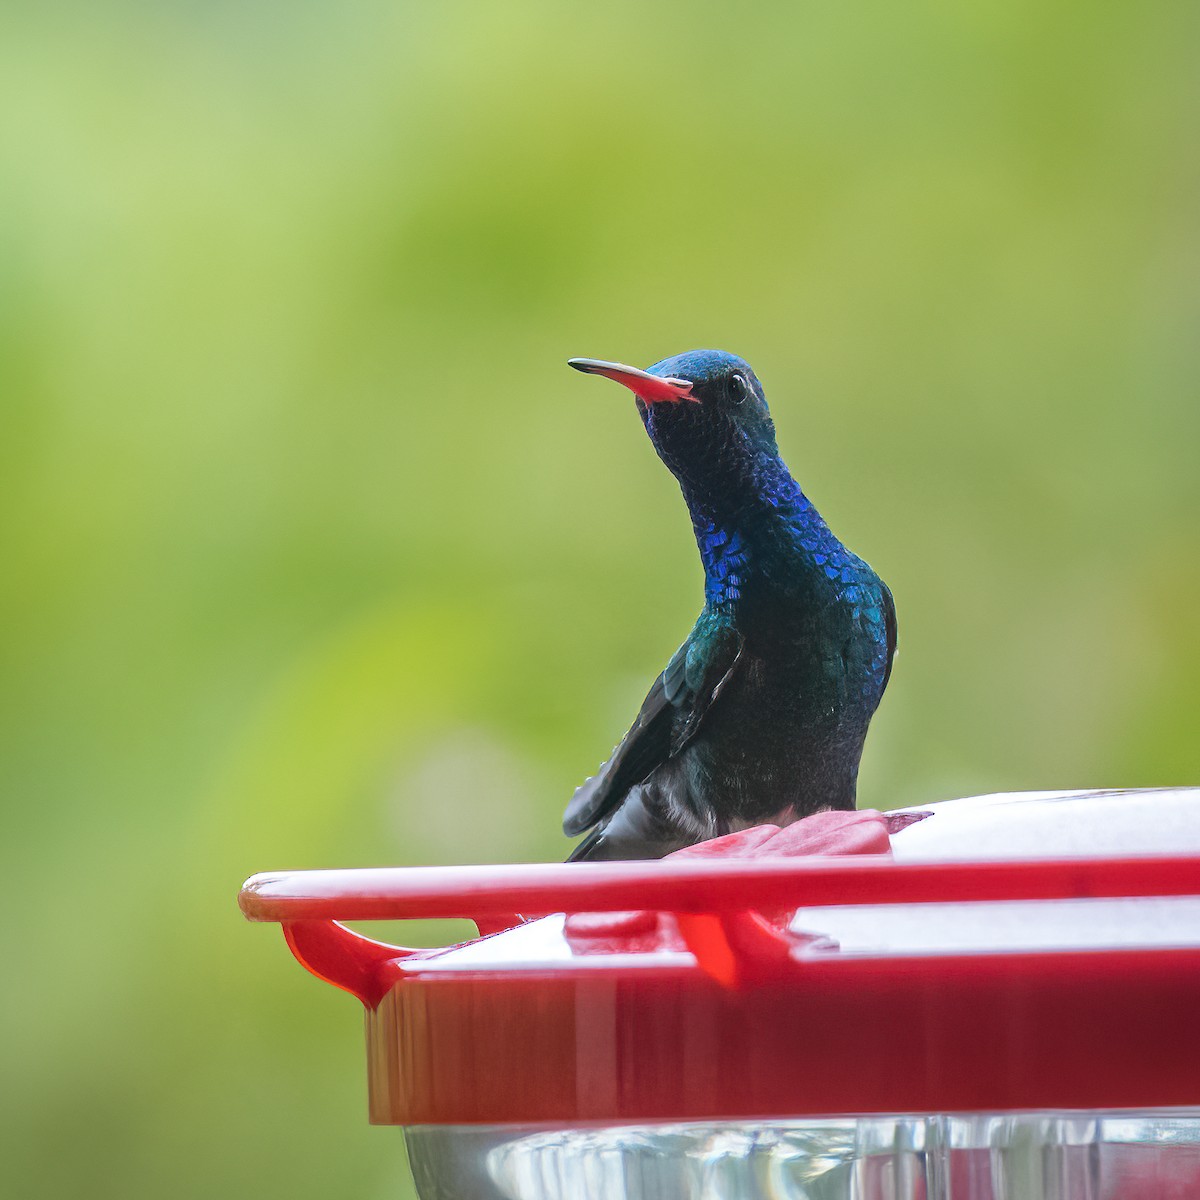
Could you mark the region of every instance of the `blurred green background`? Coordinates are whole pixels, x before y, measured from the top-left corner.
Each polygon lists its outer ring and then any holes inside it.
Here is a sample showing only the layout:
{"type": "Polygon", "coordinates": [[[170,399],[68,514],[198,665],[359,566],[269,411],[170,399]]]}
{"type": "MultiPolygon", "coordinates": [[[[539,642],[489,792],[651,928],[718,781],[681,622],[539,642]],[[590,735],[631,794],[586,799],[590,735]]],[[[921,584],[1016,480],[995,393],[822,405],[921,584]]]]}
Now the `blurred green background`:
{"type": "Polygon", "coordinates": [[[271,868],[562,858],[562,804],[612,745],[699,609],[700,576],[684,508],[623,393],[567,371],[570,354],[645,362],[698,345],[746,355],[766,384],[789,463],[835,529],[889,581],[898,600],[901,654],[868,747],[859,800],[881,808],[999,789],[1200,783],[1198,362],[1197,8],[1183,3],[661,4],[249,3],[14,6],[0,36],[0,292],[3,786],[5,1174],[19,1197],[407,1197],[400,1133],[367,1127],[359,1019],[353,1000],[302,975],[273,928],[244,925],[233,900],[243,876],[271,868]]]}

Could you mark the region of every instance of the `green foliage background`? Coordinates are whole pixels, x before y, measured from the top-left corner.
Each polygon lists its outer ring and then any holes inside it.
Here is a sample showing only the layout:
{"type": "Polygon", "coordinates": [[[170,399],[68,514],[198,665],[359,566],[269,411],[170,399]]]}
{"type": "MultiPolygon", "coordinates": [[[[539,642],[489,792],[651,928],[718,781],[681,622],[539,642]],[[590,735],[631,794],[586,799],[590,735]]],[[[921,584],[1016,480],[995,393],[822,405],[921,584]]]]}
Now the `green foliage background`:
{"type": "Polygon", "coordinates": [[[409,1196],[398,1131],[367,1128],[358,1018],[352,1001],[300,973],[275,930],[242,924],[233,901],[243,876],[270,868],[561,858],[561,805],[617,737],[699,606],[700,578],[683,506],[623,394],[564,368],[575,353],[644,363],[692,346],[719,345],[750,357],[768,388],[788,460],[834,528],[890,581],[900,610],[901,654],[863,766],[861,802],[883,807],[997,789],[1199,782],[1198,325],[1197,8],[1183,3],[646,4],[218,2],[14,7],[0,37],[0,345],[2,836],[5,1173],[19,1197],[409,1196]]]}

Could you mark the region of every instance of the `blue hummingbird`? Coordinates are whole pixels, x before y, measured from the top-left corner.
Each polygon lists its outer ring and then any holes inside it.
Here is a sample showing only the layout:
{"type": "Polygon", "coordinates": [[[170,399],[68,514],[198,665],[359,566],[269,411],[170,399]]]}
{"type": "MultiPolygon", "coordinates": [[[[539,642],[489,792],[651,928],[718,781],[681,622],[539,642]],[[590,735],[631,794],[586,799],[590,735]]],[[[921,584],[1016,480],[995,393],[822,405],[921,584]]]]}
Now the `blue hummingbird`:
{"type": "Polygon", "coordinates": [[[628,733],[595,775],[577,789],[563,816],[568,837],[592,830],[569,857],[571,861],[659,857],[684,846],[761,823],[785,824],[824,809],[854,809],[859,765],[868,726],[888,683],[898,634],[892,593],[870,566],[843,546],[799,487],[781,458],[762,385],[746,361],[723,351],[696,350],[660,361],[646,371],[596,359],[571,359],[569,366],[622,383],[634,392],[638,411],[658,455],[676,477],[688,507],[705,574],[705,603],[693,630],[655,681],[628,733]]]}

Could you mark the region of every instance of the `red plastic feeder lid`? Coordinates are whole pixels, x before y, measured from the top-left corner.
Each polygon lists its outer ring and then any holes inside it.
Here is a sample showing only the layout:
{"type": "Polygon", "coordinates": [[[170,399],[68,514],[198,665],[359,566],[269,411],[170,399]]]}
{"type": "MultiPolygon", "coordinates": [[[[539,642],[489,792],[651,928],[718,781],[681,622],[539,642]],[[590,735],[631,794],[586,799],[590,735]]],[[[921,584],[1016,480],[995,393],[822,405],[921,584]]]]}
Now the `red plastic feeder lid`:
{"type": "Polygon", "coordinates": [[[1022,794],[976,798],[889,813],[822,814],[781,831],[765,826],[660,862],[361,870],[259,875],[246,883],[240,902],[250,920],[279,921],[297,958],[313,973],[357,995],[366,1004],[371,1116],[374,1123],[445,1125],[719,1120],[852,1114],[1195,1107],[1200,1100],[1200,788],[1156,791],[1022,794]],[[412,951],[372,941],[343,927],[341,921],[464,916],[497,933],[447,949],[412,951]]]}

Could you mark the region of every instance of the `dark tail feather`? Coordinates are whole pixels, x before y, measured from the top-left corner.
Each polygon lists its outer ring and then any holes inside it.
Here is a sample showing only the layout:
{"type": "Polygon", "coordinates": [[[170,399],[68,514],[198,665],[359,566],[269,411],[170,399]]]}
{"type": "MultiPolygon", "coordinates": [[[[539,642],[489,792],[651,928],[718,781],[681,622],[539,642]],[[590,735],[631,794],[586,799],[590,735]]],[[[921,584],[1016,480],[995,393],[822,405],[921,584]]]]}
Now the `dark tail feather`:
{"type": "Polygon", "coordinates": [[[640,789],[634,789],[621,807],[574,848],[567,861],[615,861],[656,859],[698,840],[667,824],[650,811],[640,789]]]}
{"type": "Polygon", "coordinates": [[[586,838],[575,846],[565,862],[571,862],[601,860],[610,857],[602,852],[603,834],[601,829],[595,827],[586,838]]]}

